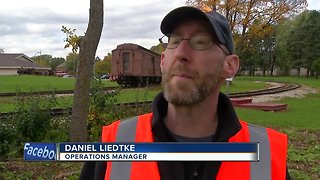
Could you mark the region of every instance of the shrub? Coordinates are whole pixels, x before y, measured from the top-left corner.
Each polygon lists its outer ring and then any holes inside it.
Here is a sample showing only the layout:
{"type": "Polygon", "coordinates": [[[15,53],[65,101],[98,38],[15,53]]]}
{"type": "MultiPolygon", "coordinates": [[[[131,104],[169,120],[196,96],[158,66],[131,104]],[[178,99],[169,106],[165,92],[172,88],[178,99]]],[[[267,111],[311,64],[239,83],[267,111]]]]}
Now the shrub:
{"type": "MultiPolygon", "coordinates": [[[[91,101],[90,106],[88,118],[88,136],[90,141],[97,141],[101,136],[102,127],[110,124],[116,120],[125,118],[148,112],[150,112],[150,108],[149,104],[140,105],[140,104],[135,106],[122,104],[117,104],[118,96],[121,90],[122,89],[118,89],[110,91],[104,91],[101,84],[101,81],[97,80],[93,80],[90,96],[91,101]]],[[[145,92],[144,95],[143,100],[146,100],[147,92],[145,92]]],[[[139,102],[140,100],[136,94],[136,102],[139,102]]]]}
{"type": "Polygon", "coordinates": [[[106,92],[103,88],[101,81],[102,80],[93,79],[90,92],[90,105],[88,117],[88,130],[89,140],[93,141],[97,141],[101,135],[102,126],[105,125],[110,124],[115,118],[115,116],[117,109],[115,105],[117,102],[117,95],[119,94],[120,90],[121,89],[111,90],[106,92]]]}
{"type": "Polygon", "coordinates": [[[21,142],[35,141],[42,142],[50,126],[50,121],[52,117],[52,110],[56,104],[56,100],[55,95],[53,92],[50,96],[45,95],[41,95],[23,96],[18,94],[16,98],[15,109],[16,112],[13,118],[14,118],[17,123],[17,131],[21,136],[21,142]]]}
{"type": "Polygon", "coordinates": [[[48,131],[50,127],[50,123],[52,115],[52,110],[56,103],[55,95],[52,91],[50,95],[37,95],[27,96],[17,93],[15,101],[15,113],[11,117],[7,117],[0,125],[0,158],[5,159],[9,157],[14,157],[22,155],[23,146],[24,142],[40,142],[44,140],[45,136],[48,131]]]}
{"type": "Polygon", "coordinates": [[[7,158],[7,156],[11,153],[15,146],[16,142],[16,130],[14,126],[10,123],[8,123],[2,122],[0,125],[0,159],[1,161],[7,158]]]}
{"type": "Polygon", "coordinates": [[[69,140],[69,126],[71,118],[71,116],[66,114],[64,114],[66,115],[53,117],[50,121],[50,126],[45,136],[44,142],[68,142],[69,140]]]}

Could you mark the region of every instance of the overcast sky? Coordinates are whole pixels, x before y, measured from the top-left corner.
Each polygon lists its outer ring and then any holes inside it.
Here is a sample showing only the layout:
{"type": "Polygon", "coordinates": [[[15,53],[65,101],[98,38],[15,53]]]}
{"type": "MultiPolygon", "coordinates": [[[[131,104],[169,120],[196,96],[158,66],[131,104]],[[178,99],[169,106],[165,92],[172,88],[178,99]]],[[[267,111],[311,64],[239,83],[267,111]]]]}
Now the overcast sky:
{"type": "MultiPolygon", "coordinates": [[[[64,57],[72,50],[63,48],[65,43],[64,41],[65,35],[60,30],[62,25],[77,29],[76,34],[83,35],[87,27],[89,12],[89,0],[11,0],[7,1],[2,1],[0,7],[0,48],[4,49],[5,53],[23,53],[31,57],[35,55],[44,54],[50,54],[54,57],[64,57]]],[[[102,34],[98,48],[97,54],[101,59],[110,52],[118,45],[124,43],[135,43],[149,49],[152,46],[158,44],[158,38],[162,36],[159,27],[162,19],[169,11],[176,7],[184,5],[186,0],[130,0],[126,1],[120,0],[104,0],[104,25],[102,34]]],[[[320,0],[308,0],[309,5],[308,9],[313,9],[320,10],[320,0]]]]}

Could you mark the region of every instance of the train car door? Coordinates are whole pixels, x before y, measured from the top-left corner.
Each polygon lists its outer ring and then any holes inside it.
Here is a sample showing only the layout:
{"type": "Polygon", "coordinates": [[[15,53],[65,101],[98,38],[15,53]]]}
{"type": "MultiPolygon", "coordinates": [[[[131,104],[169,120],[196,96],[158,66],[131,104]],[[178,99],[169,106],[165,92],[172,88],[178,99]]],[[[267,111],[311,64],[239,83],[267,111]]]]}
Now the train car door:
{"type": "Polygon", "coordinates": [[[123,63],[123,71],[125,74],[130,72],[129,63],[130,65],[130,52],[123,52],[123,59],[122,57],[123,63]]]}

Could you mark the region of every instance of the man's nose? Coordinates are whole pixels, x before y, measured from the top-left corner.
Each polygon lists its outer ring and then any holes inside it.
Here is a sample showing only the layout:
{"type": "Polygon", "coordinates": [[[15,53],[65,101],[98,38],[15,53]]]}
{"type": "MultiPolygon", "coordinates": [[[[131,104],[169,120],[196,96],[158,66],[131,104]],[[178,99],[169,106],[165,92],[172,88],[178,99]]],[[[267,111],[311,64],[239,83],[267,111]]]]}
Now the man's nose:
{"type": "Polygon", "coordinates": [[[175,59],[182,61],[187,62],[190,60],[190,53],[192,50],[189,44],[189,41],[185,39],[181,40],[178,46],[175,50],[174,56],[175,54],[175,59]]]}

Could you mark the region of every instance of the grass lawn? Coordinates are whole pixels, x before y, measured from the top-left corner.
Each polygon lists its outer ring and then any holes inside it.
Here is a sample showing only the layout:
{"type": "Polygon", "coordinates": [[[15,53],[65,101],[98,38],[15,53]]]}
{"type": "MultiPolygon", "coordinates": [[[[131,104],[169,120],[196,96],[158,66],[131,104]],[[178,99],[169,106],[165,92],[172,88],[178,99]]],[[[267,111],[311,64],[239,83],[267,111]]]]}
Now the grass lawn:
{"type": "MultiPolygon", "coordinates": [[[[119,103],[127,102],[150,101],[159,93],[162,89],[161,85],[151,86],[153,87],[143,88],[138,88],[122,89],[119,95],[118,100],[119,103]]],[[[54,80],[48,81],[53,84],[62,83],[59,81],[68,80],[63,83],[65,88],[69,87],[72,90],[74,83],[74,78],[45,77],[39,78],[39,76],[6,76],[6,78],[2,77],[8,85],[11,78],[15,79],[13,84],[21,81],[25,78],[31,80],[33,80],[28,83],[23,83],[18,85],[22,88],[20,90],[24,89],[26,92],[30,92],[30,88],[31,90],[36,91],[35,89],[42,90],[48,90],[48,88],[40,87],[41,84],[35,81],[40,79],[42,80],[48,78],[54,80]],[[19,78],[22,77],[22,79],[19,78]]],[[[228,91],[232,93],[235,92],[241,92],[253,90],[262,89],[269,85],[265,83],[253,83],[252,81],[243,79],[238,80],[231,83],[228,91]]],[[[10,112],[14,110],[14,97],[0,97],[0,112],[10,112]]],[[[59,103],[58,107],[71,107],[72,101],[72,97],[64,97],[62,98],[58,98],[59,103]]],[[[11,88],[5,88],[0,86],[0,92],[16,92],[11,84],[11,88]]],[[[106,87],[115,87],[117,83],[108,81],[102,81],[106,87]]],[[[221,90],[225,92],[227,90],[226,86],[223,86],[221,90]]],[[[63,87],[59,90],[65,89],[63,87]]]]}
{"type": "Polygon", "coordinates": [[[244,76],[240,76],[236,78],[236,80],[240,80],[255,81],[262,81],[279,82],[290,82],[302,84],[311,87],[320,89],[320,79],[311,78],[301,77],[285,76],[281,77],[252,77],[244,76]]]}
{"type": "Polygon", "coordinates": [[[266,112],[258,110],[247,109],[241,108],[236,108],[237,113],[239,118],[252,123],[259,124],[264,126],[273,127],[284,127],[288,128],[293,127],[301,129],[320,130],[320,113],[318,113],[320,105],[320,79],[313,79],[290,77],[277,77],[279,78],[271,77],[238,77],[242,80],[263,81],[293,82],[294,82],[314,88],[318,90],[318,94],[310,94],[305,97],[300,99],[296,98],[285,98],[275,102],[279,103],[283,103],[288,104],[288,110],[280,112],[266,112]]]}
{"type": "MultiPolygon", "coordinates": [[[[261,89],[268,85],[264,83],[253,83],[253,81],[268,81],[291,82],[295,82],[318,89],[318,94],[310,94],[301,99],[293,98],[285,98],[276,102],[288,104],[288,110],[281,112],[265,112],[258,110],[240,108],[236,108],[239,118],[251,123],[273,128],[278,130],[287,134],[289,138],[288,146],[288,158],[287,165],[292,179],[320,179],[320,115],[319,111],[320,103],[320,80],[316,79],[311,79],[291,77],[236,77],[230,87],[229,92],[237,92],[261,89]]],[[[51,179],[56,178],[77,179],[81,168],[82,163],[56,162],[30,162],[26,163],[22,159],[15,162],[0,162],[0,178],[7,177],[6,179],[14,179],[17,177],[21,179],[51,179]]],[[[118,98],[118,102],[143,101],[150,100],[161,90],[161,86],[136,89],[123,89],[118,98]]],[[[8,105],[12,104],[12,99],[8,98],[0,98],[0,113],[5,106],[10,109],[8,105]]],[[[64,97],[59,100],[61,105],[71,104],[73,97],[64,97]]],[[[226,87],[222,87],[222,91],[226,92],[226,87]]]]}
{"type": "MultiPolygon", "coordinates": [[[[40,91],[44,91],[53,89],[58,90],[69,90],[74,89],[75,79],[73,78],[64,78],[52,76],[45,76],[23,75],[19,76],[18,74],[13,76],[0,76],[0,93],[17,92],[17,91],[26,92],[35,91],[33,92],[40,91]]],[[[252,90],[261,89],[265,88],[268,84],[260,83],[252,83],[252,79],[248,79],[240,77],[235,79],[231,84],[229,88],[230,92],[242,92],[252,90]]],[[[118,86],[116,82],[112,82],[107,80],[101,80],[105,87],[114,87],[118,86]]],[[[222,91],[226,92],[226,86],[222,86],[222,91]]]]}
{"type": "Polygon", "coordinates": [[[310,94],[305,97],[300,99],[296,98],[285,98],[275,102],[288,103],[288,110],[281,112],[266,112],[258,110],[240,108],[236,108],[236,111],[240,119],[244,120],[251,123],[273,128],[285,133],[288,135],[288,159],[287,164],[291,178],[294,179],[320,179],[320,130],[320,115],[319,111],[320,103],[320,79],[313,79],[290,77],[240,77],[237,79],[250,80],[288,82],[294,82],[314,88],[318,90],[318,93],[314,94],[310,94]]]}
{"type": "MultiPolygon", "coordinates": [[[[11,92],[27,92],[34,91],[32,92],[41,91],[45,91],[54,89],[55,90],[70,90],[74,89],[75,82],[75,78],[64,78],[53,76],[46,76],[24,75],[14,75],[12,76],[0,76],[0,93],[11,92]]],[[[117,83],[106,80],[102,80],[103,83],[105,87],[113,87],[117,86],[117,83]]]]}
{"type": "Polygon", "coordinates": [[[272,127],[283,127],[292,128],[292,127],[300,129],[320,130],[320,113],[318,113],[320,105],[320,93],[316,94],[312,94],[302,99],[292,98],[286,98],[275,102],[279,103],[283,103],[288,104],[288,110],[280,112],[266,112],[258,110],[249,109],[241,108],[236,108],[236,111],[239,117],[239,118],[251,123],[258,124],[263,126],[272,127]]]}

